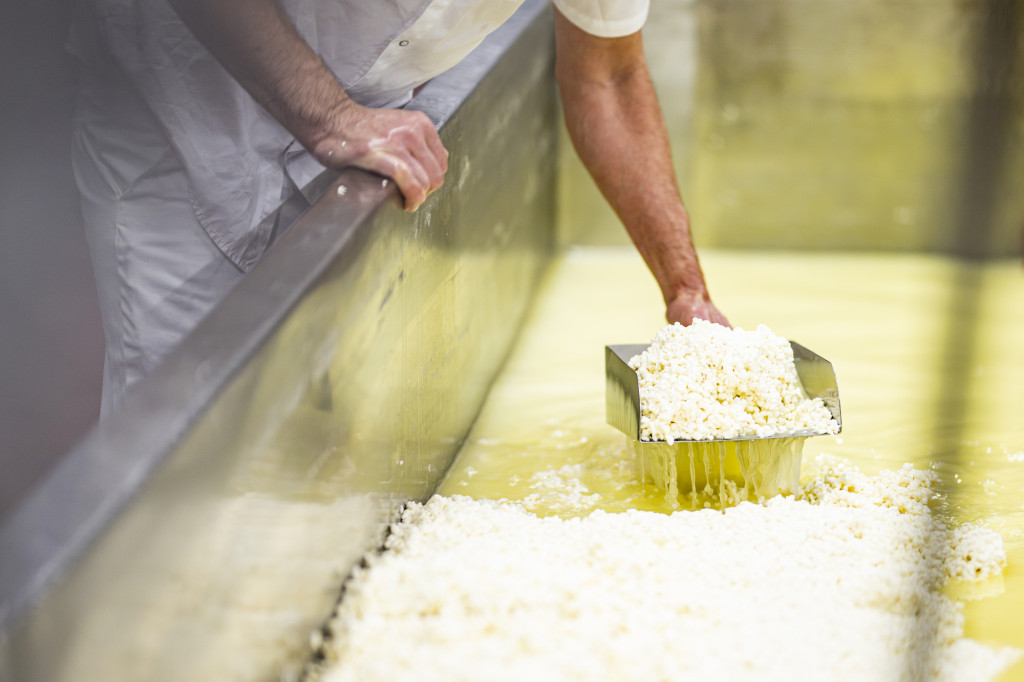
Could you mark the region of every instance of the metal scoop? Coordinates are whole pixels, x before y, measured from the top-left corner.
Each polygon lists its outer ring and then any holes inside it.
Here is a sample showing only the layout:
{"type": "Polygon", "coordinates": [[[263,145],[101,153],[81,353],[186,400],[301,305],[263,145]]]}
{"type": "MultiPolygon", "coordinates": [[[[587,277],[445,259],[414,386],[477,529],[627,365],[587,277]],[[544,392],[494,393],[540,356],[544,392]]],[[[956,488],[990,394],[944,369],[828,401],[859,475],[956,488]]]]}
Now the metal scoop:
{"type": "MultiPolygon", "coordinates": [[[[647,350],[648,345],[606,345],[605,361],[606,375],[606,418],[608,423],[634,440],[641,442],[666,442],[645,440],[640,438],[640,421],[641,413],[638,376],[628,363],[631,358],[647,350]]],[[[840,431],[842,426],[839,395],[834,371],[830,362],[796,342],[790,341],[794,356],[795,367],[802,386],[810,398],[820,398],[839,425],[840,431]]],[[[773,435],[769,438],[775,438],[823,435],[823,432],[803,431],[773,435]]],[[[728,441],[757,440],[765,437],[750,436],[719,440],[728,441]]],[[[682,440],[675,442],[698,442],[682,440]]]]}
{"type": "MultiPolygon", "coordinates": [[[[711,440],[677,440],[672,442],[642,439],[640,430],[641,412],[638,377],[627,361],[646,350],[648,345],[606,345],[606,418],[608,423],[628,436],[631,448],[647,470],[645,474],[666,490],[667,499],[674,501],[678,490],[691,490],[692,507],[697,508],[697,490],[712,491],[711,483],[717,479],[719,490],[719,504],[724,496],[724,481],[728,479],[742,481],[746,498],[769,497],[780,492],[797,489],[802,442],[808,437],[825,433],[809,430],[781,433],[766,437],[751,436],[711,440]]],[[[842,424],[838,388],[831,363],[798,343],[791,341],[797,375],[809,398],[821,398],[841,430],[842,424]]]]}

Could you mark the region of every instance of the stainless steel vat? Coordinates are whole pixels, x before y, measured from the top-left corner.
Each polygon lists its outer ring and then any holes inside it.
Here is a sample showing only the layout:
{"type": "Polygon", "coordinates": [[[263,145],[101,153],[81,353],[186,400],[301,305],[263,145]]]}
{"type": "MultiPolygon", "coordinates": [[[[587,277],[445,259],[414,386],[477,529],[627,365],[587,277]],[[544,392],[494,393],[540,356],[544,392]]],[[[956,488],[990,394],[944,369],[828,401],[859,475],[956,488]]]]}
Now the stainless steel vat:
{"type": "Polygon", "coordinates": [[[394,188],[377,176],[355,171],[321,176],[306,193],[319,197],[260,264],[174,354],[128,396],[123,410],[97,426],[0,525],[0,679],[21,682],[52,680],[267,680],[293,677],[309,655],[309,635],[329,614],[347,570],[379,537],[403,501],[429,497],[463,439],[515,335],[552,245],[556,100],[548,2],[532,1],[460,66],[424,87],[414,103],[437,123],[452,157],[445,187],[413,216],[400,210],[394,188]]]}

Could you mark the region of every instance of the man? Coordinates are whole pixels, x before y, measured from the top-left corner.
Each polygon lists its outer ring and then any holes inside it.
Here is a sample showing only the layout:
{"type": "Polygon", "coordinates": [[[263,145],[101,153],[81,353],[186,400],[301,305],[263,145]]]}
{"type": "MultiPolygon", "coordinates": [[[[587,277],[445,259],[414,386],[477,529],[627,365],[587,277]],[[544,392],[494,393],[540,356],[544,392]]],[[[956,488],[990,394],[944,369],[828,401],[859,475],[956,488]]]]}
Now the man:
{"type": "MultiPolygon", "coordinates": [[[[275,235],[274,209],[325,167],[357,166],[394,179],[410,212],[442,185],[448,156],[431,122],[420,112],[401,110],[415,88],[458,62],[517,9],[522,0],[97,0],[80,23],[72,46],[87,65],[75,139],[75,162],[108,343],[104,387],[104,412],[113,407],[125,389],[153,367],[261,256],[275,235]]],[[[691,240],[688,217],[677,190],[665,128],[645,62],[641,34],[650,0],[554,0],[557,70],[568,128],[578,153],[625,226],[663,291],[669,321],[688,323],[695,317],[727,323],[710,299],[691,240]]]]}

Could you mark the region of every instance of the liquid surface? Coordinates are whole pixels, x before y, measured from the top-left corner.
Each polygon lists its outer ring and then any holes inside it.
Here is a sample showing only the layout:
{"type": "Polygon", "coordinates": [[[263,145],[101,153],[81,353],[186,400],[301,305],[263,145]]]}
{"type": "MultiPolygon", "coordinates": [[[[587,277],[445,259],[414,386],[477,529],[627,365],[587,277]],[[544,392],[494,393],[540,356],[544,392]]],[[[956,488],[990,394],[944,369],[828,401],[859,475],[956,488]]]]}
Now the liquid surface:
{"type": "MultiPolygon", "coordinates": [[[[823,453],[845,458],[869,474],[908,463],[937,471],[944,498],[937,509],[953,523],[980,520],[1003,535],[1008,558],[1003,580],[990,597],[965,602],[966,635],[988,644],[1024,647],[1024,517],[1024,370],[1024,276],[1019,262],[974,266],[935,257],[702,252],[702,261],[714,299],[736,327],[752,328],[761,323],[831,360],[836,372],[843,413],[843,432],[837,437],[813,437],[804,443],[804,461],[823,453]]],[[[663,489],[642,481],[622,434],[605,423],[603,347],[612,343],[647,343],[665,322],[657,288],[633,249],[582,249],[569,252],[551,268],[537,303],[466,444],[439,492],[443,494],[524,501],[539,515],[581,516],[593,509],[672,511],[663,489]]],[[[1002,679],[1024,681],[1024,664],[1018,663],[1002,679]]]]}

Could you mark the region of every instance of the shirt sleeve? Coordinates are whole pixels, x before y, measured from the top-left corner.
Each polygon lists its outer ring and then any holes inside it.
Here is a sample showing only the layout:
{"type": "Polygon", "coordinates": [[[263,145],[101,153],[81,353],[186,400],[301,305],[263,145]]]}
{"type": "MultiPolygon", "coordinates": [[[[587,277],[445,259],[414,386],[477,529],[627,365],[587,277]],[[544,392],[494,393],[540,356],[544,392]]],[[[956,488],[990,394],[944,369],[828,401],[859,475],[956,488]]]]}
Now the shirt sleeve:
{"type": "Polygon", "coordinates": [[[642,28],[648,15],[650,0],[553,0],[555,6],[574,24],[585,32],[600,37],[619,37],[634,33],[642,28]]]}

